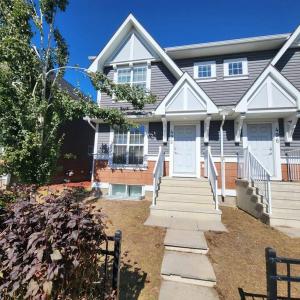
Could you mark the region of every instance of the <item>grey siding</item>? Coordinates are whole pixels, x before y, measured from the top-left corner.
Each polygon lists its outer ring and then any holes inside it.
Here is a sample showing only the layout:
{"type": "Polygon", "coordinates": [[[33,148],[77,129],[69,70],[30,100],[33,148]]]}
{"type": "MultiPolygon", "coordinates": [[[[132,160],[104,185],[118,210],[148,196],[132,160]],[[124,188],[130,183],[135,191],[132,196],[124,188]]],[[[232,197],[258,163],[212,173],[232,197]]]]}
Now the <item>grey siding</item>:
{"type": "Polygon", "coordinates": [[[291,150],[298,149],[296,148],[300,149],[300,120],[298,120],[293,136],[293,141],[290,143],[285,143],[284,138],[284,124],[283,119],[279,119],[279,129],[280,143],[281,153],[281,157],[285,157],[286,152],[291,150]]]}
{"type": "MultiPolygon", "coordinates": [[[[166,155],[169,155],[169,140],[167,144],[168,145],[163,145],[163,126],[162,122],[152,122],[150,123],[149,124],[148,145],[148,155],[154,156],[158,155],[160,145],[161,146],[163,146],[166,155]]],[[[169,139],[169,124],[168,122],[168,141],[169,139]]]]}
{"type": "Polygon", "coordinates": [[[296,49],[290,49],[285,53],[276,66],[281,73],[297,88],[300,90],[300,49],[298,48],[296,49]]]}
{"type": "MultiPolygon", "coordinates": [[[[163,63],[159,62],[151,64],[151,79],[150,88],[152,93],[157,96],[157,101],[153,104],[148,104],[144,106],[144,111],[151,111],[155,109],[172,88],[176,82],[175,78],[163,63]]],[[[131,105],[127,103],[117,102],[112,100],[112,98],[102,92],[101,99],[101,107],[111,107],[120,108],[124,110],[124,111],[129,110],[129,111],[133,109],[131,105]]],[[[108,67],[103,71],[108,77],[109,79],[113,80],[113,71],[112,67],[108,67]]]]}
{"type": "MultiPolygon", "coordinates": [[[[228,120],[224,122],[223,130],[224,152],[224,156],[236,156],[238,152],[242,150],[242,143],[237,144],[235,143],[234,128],[234,120],[228,120]]],[[[213,156],[220,156],[221,150],[220,143],[220,129],[221,121],[210,121],[209,140],[208,144],[211,148],[211,152],[213,156]]],[[[204,144],[204,123],[202,120],[201,125],[201,150],[203,156],[204,152],[207,148],[207,145],[204,144]]]]}
{"type": "Polygon", "coordinates": [[[99,124],[98,135],[98,141],[97,145],[98,145],[97,149],[97,153],[100,154],[105,154],[103,155],[109,154],[109,150],[110,134],[110,126],[107,124],[99,124]]]}
{"type": "Polygon", "coordinates": [[[179,67],[185,72],[188,72],[193,78],[193,68],[194,62],[205,61],[216,61],[216,81],[208,82],[200,82],[198,83],[201,87],[213,101],[217,106],[236,105],[243,95],[268,64],[272,57],[276,54],[276,51],[262,51],[258,52],[242,53],[231,55],[217,56],[198,59],[197,58],[178,60],[176,62],[179,67]],[[249,75],[248,79],[236,80],[224,80],[224,76],[223,62],[225,59],[238,58],[242,58],[247,56],[248,64],[248,71],[249,75]]]}

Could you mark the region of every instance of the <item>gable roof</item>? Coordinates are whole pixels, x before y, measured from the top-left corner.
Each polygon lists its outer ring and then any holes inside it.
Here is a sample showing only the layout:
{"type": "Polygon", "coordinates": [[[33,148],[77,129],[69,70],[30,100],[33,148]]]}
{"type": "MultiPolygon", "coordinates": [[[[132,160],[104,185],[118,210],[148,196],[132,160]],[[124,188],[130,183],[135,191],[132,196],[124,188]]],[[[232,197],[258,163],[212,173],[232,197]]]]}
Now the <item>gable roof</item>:
{"type": "Polygon", "coordinates": [[[295,44],[299,44],[300,40],[299,41],[300,35],[300,24],[296,29],[290,36],[273,59],[272,58],[271,65],[275,66],[276,64],[288,49],[295,44]]]}
{"type": "Polygon", "coordinates": [[[300,100],[300,91],[288,80],[273,66],[270,64],[261,74],[240,100],[235,109],[236,112],[247,112],[248,108],[249,101],[251,101],[253,96],[258,94],[259,92],[263,93],[263,86],[265,82],[267,82],[268,78],[271,78],[276,85],[276,87],[283,88],[283,93],[285,93],[288,98],[293,98],[295,101],[295,107],[297,98],[300,100]]]}
{"type": "Polygon", "coordinates": [[[176,107],[182,112],[187,111],[191,111],[188,107],[183,104],[185,100],[180,97],[188,93],[193,96],[188,99],[192,99],[194,108],[192,111],[197,110],[198,111],[205,111],[205,113],[218,113],[218,109],[217,107],[203,90],[194,80],[189,74],[185,72],[181,78],[177,82],[164,99],[158,106],[155,111],[155,115],[165,115],[169,106],[173,106],[171,110],[173,112],[177,111],[173,104],[175,100],[181,101],[182,107],[176,107]],[[187,90],[182,93],[184,88],[187,90]]]}
{"type": "Polygon", "coordinates": [[[134,29],[145,41],[148,44],[177,79],[181,77],[183,73],[181,70],[159,45],[144,28],[131,13],[119,28],[112,37],[93,62],[88,69],[89,71],[94,72],[98,70],[102,70],[104,65],[106,61],[120,45],[129,34],[134,29]]]}

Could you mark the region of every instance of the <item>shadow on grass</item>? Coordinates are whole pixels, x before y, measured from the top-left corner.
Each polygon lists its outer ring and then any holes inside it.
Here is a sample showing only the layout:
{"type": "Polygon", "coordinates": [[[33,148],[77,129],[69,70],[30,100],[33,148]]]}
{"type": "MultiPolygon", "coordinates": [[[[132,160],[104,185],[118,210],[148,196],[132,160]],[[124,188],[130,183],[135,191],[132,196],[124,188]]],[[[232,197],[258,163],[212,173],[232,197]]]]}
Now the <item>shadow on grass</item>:
{"type": "MultiPolygon", "coordinates": [[[[241,298],[239,299],[244,300],[268,300],[267,295],[252,293],[247,292],[242,289],[243,288],[238,288],[239,293],[241,298]]],[[[277,297],[277,300],[300,300],[300,298],[296,298],[282,297],[277,297]]]]}

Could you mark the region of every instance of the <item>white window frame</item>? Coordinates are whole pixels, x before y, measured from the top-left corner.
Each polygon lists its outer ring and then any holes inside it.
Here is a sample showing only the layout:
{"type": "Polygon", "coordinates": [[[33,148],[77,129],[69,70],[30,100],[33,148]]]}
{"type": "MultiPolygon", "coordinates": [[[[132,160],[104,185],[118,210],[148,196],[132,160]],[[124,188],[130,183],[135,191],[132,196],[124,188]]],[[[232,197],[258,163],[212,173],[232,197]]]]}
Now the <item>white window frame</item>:
{"type": "Polygon", "coordinates": [[[216,79],[216,61],[200,61],[202,62],[198,62],[194,63],[194,79],[196,79],[198,81],[215,81],[216,79]],[[200,66],[206,66],[209,65],[211,66],[211,76],[209,77],[199,77],[199,71],[198,73],[199,67],[200,66]]]}
{"type": "Polygon", "coordinates": [[[113,65],[114,71],[114,83],[119,84],[123,84],[118,82],[118,71],[122,69],[130,69],[130,74],[131,72],[130,78],[131,76],[130,83],[128,83],[132,86],[134,82],[133,81],[133,69],[136,67],[145,67],[146,69],[146,90],[149,91],[150,91],[151,85],[151,64],[150,62],[148,63],[131,64],[113,65]]]}
{"type": "Polygon", "coordinates": [[[224,79],[227,80],[243,79],[247,79],[248,77],[248,62],[247,58],[233,58],[235,59],[230,59],[224,60],[224,79]],[[242,63],[242,74],[233,75],[229,75],[229,64],[232,63],[237,63],[240,62],[242,63]]]}
{"type": "Polygon", "coordinates": [[[148,142],[148,123],[142,123],[144,124],[139,124],[139,126],[144,126],[144,134],[143,155],[143,163],[141,164],[131,164],[127,163],[128,161],[129,163],[129,147],[132,146],[141,146],[142,144],[136,145],[138,144],[130,144],[130,130],[127,131],[126,150],[126,162],[125,164],[119,164],[113,163],[114,143],[114,130],[111,126],[110,133],[110,150],[111,148],[109,159],[109,164],[111,168],[116,169],[146,169],[147,167],[148,142]]]}
{"type": "Polygon", "coordinates": [[[141,198],[144,198],[145,196],[145,187],[144,185],[134,184],[125,184],[119,183],[121,184],[116,183],[113,183],[109,184],[108,192],[109,196],[113,197],[112,192],[112,185],[124,185],[125,187],[125,196],[123,197],[116,197],[116,199],[125,199],[140,200],[140,198],[130,197],[128,196],[128,192],[129,186],[140,186],[141,188],[141,198]]]}

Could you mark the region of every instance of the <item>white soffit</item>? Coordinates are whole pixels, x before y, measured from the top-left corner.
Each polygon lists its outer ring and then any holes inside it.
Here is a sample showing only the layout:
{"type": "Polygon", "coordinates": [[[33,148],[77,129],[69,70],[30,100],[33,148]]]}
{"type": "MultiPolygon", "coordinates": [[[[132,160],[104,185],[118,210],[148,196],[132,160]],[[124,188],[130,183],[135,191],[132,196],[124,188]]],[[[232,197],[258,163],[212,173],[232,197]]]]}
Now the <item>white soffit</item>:
{"type": "Polygon", "coordinates": [[[279,71],[270,65],[258,78],[255,82],[246,93],[238,104],[235,109],[236,112],[246,112],[249,110],[270,109],[291,108],[296,108],[297,104],[297,99],[300,99],[300,93],[279,71]]]}
{"type": "MultiPolygon", "coordinates": [[[[90,66],[88,70],[92,72],[102,71],[105,64],[113,55],[120,47],[126,40],[130,36],[131,32],[135,32],[139,39],[139,42],[143,41],[143,46],[147,45],[147,50],[151,49],[151,54],[154,55],[154,54],[162,61],[175,77],[177,80],[181,77],[183,73],[180,69],[174,62],[159,45],[143,27],[136,19],[132,14],[130,14],[116,32],[103,49],[90,66]]],[[[126,50],[125,47],[123,55],[128,54],[128,45],[126,50]]]]}
{"type": "Polygon", "coordinates": [[[156,115],[164,115],[168,113],[175,112],[183,112],[181,113],[190,112],[202,111],[209,114],[218,112],[218,108],[216,106],[207,95],[188,73],[184,73],[184,74],[171,90],[161,103],[160,103],[155,112],[156,115]]]}

